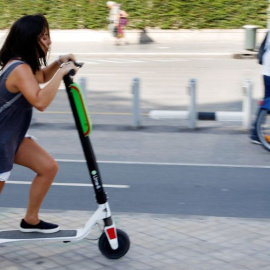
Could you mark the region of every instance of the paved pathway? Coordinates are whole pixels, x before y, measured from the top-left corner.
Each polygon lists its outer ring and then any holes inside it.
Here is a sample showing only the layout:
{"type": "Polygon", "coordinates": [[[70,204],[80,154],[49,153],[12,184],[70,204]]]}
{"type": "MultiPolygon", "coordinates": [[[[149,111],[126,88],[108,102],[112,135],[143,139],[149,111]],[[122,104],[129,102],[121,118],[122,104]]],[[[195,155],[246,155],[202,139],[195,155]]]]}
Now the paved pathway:
{"type": "MultiPolygon", "coordinates": [[[[104,269],[139,269],[143,270],[152,269],[158,269],[197,270],[202,269],[221,270],[225,269],[232,270],[249,269],[253,270],[264,269],[270,269],[270,244],[269,219],[263,219],[258,220],[250,219],[190,216],[181,216],[115,213],[114,218],[118,227],[128,233],[131,241],[131,247],[129,251],[123,258],[116,260],[110,260],[101,255],[97,245],[97,239],[100,234],[100,230],[97,226],[86,240],[66,244],[59,242],[28,242],[0,244],[0,253],[1,269],[8,270],[35,269],[35,270],[48,269],[62,270],[67,269],[73,270],[104,269]]],[[[42,212],[41,216],[59,224],[64,228],[82,227],[90,213],[84,212],[66,211],[62,212],[42,212]]],[[[2,229],[16,228],[19,220],[23,214],[22,210],[1,208],[1,225],[2,229]]]]}

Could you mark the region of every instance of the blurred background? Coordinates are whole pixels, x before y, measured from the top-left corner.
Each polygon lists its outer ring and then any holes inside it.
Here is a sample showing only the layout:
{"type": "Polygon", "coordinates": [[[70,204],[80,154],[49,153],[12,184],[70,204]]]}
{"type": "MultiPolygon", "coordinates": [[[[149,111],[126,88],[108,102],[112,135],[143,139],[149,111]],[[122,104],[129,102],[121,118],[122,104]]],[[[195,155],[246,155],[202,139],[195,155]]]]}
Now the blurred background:
{"type": "MultiPolygon", "coordinates": [[[[104,0],[14,0],[0,1],[0,43],[4,40],[7,30],[16,19],[26,14],[43,13],[49,21],[52,43],[49,61],[54,61],[60,55],[71,52],[84,64],[75,77],[75,81],[82,85],[93,124],[91,138],[113,213],[117,214],[117,223],[124,227],[132,239],[132,249],[120,266],[113,263],[111,269],[252,269],[270,269],[269,253],[270,183],[268,177],[270,158],[269,151],[249,142],[249,128],[243,127],[242,121],[196,121],[196,128],[190,128],[188,119],[154,119],[149,116],[152,111],[189,111],[191,82],[196,82],[196,108],[198,112],[223,112],[236,113],[243,112],[247,81],[251,83],[252,120],[256,114],[257,102],[264,96],[261,68],[256,58],[259,46],[268,28],[268,0],[147,0],[120,0],[121,7],[129,14],[126,37],[130,43],[115,47],[112,33],[108,31],[108,17],[109,11],[104,0]],[[136,105],[140,109],[134,124],[135,89],[139,95],[136,105]],[[250,24],[253,28],[244,28],[250,24]]],[[[54,101],[44,113],[36,112],[29,132],[37,138],[39,143],[56,159],[60,166],[59,172],[43,206],[44,212],[59,214],[61,223],[74,224],[68,220],[68,211],[75,211],[74,217],[81,219],[83,211],[94,211],[96,205],[83,154],[68,102],[63,83],[54,101]]],[[[11,212],[15,213],[13,217],[22,213],[27,204],[28,190],[33,175],[26,169],[16,165],[0,199],[2,217],[8,227],[13,222],[11,212]]],[[[33,253],[33,246],[40,251],[38,258],[30,259],[20,254],[20,247],[11,246],[0,254],[1,266],[5,263],[12,269],[34,269],[43,260],[42,269],[65,269],[58,266],[50,268],[51,258],[39,243],[28,247],[33,253]],[[16,268],[18,260],[27,260],[26,268],[16,268]]],[[[90,254],[95,254],[96,247],[90,246],[90,252],[80,251],[83,256],[67,269],[92,269],[107,269],[111,264],[98,256],[89,258],[90,254]]],[[[78,246],[74,245],[66,256],[66,249],[56,245],[47,244],[48,249],[57,251],[56,260],[68,264],[67,257],[74,258],[78,256],[78,246]]],[[[82,247],[89,246],[83,242],[82,247]]]]}
{"type": "MultiPolygon", "coordinates": [[[[239,0],[191,0],[187,1],[171,0],[151,0],[147,1],[139,0],[122,0],[118,2],[122,5],[122,8],[130,14],[128,29],[139,29],[147,27],[165,29],[233,29],[240,28],[246,24],[254,24],[264,28],[266,27],[267,16],[266,12],[268,4],[267,0],[257,0],[259,1],[247,0],[243,1],[239,0]]],[[[1,14],[0,29],[8,28],[19,17],[26,14],[39,12],[45,14],[52,29],[105,29],[107,26],[107,17],[108,9],[104,0],[78,0],[74,1],[56,0],[0,0],[1,14]]]]}

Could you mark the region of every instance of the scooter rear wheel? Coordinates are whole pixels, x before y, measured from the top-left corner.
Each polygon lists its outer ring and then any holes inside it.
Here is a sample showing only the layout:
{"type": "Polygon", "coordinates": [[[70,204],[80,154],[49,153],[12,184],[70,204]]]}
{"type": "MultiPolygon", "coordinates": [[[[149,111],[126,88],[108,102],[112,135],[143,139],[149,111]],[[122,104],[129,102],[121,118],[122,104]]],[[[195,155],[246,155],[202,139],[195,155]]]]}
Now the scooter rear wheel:
{"type": "Polygon", "coordinates": [[[99,239],[99,241],[98,245],[101,252],[104,256],[110,259],[118,259],[125,255],[128,251],[130,247],[130,241],[128,235],[123,231],[119,229],[116,229],[117,233],[118,243],[119,245],[117,249],[115,250],[112,249],[110,245],[106,235],[104,231],[99,239]]]}
{"type": "Polygon", "coordinates": [[[262,143],[263,147],[269,151],[270,151],[270,115],[268,110],[262,109],[264,110],[261,110],[258,116],[256,130],[257,128],[257,132],[260,142],[262,143]]]}

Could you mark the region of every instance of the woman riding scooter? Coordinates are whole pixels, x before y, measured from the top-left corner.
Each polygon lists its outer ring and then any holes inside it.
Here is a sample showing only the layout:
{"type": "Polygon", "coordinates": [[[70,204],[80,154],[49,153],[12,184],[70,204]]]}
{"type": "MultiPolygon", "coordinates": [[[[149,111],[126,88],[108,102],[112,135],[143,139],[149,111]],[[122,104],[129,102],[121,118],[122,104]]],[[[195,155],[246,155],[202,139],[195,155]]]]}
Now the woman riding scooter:
{"type": "Polygon", "coordinates": [[[55,160],[30,136],[27,133],[31,120],[33,106],[40,111],[45,110],[53,100],[57,92],[64,75],[71,70],[77,70],[75,65],[69,60],[75,61],[74,55],[70,54],[62,56],[48,65],[46,58],[50,48],[51,42],[48,23],[45,17],[41,14],[23,16],[13,24],[0,52],[0,64],[2,67],[2,73],[0,79],[0,193],[9,177],[14,163],[27,167],[34,171],[36,175],[30,188],[28,205],[26,213],[20,224],[20,230],[23,232],[34,232],[53,233],[59,231],[59,225],[41,221],[38,214],[44,198],[50,187],[58,170],[58,166],[55,160]],[[48,83],[44,88],[40,88],[40,84],[48,83]]]}

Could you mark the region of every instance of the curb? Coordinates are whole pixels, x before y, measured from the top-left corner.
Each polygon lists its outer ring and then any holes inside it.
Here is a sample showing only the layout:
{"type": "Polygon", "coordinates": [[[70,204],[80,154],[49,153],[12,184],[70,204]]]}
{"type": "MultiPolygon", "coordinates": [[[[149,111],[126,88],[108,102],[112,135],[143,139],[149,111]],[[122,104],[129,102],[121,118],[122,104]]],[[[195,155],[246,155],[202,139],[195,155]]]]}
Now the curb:
{"type": "Polygon", "coordinates": [[[244,51],[246,52],[234,53],[232,56],[232,58],[237,59],[257,59],[258,53],[257,51],[244,51]]]}
{"type": "MultiPolygon", "coordinates": [[[[197,52],[185,53],[152,53],[115,53],[111,52],[113,53],[73,53],[77,56],[78,56],[89,59],[98,58],[111,58],[115,57],[122,58],[129,58],[127,57],[138,58],[142,57],[153,58],[159,57],[168,58],[189,58],[193,57],[200,58],[223,58],[244,59],[257,59],[257,52],[253,52],[227,53],[195,53],[197,52]]],[[[53,56],[57,56],[60,54],[58,53],[52,53],[49,55],[53,56]]]]}
{"type": "MultiPolygon", "coordinates": [[[[169,30],[147,29],[147,31],[137,30],[127,30],[125,31],[130,40],[134,40],[138,41],[142,39],[150,40],[161,43],[168,42],[176,43],[185,41],[194,42],[198,42],[198,40],[202,42],[216,41],[233,42],[240,42],[244,44],[245,36],[245,29],[230,29],[232,30],[216,29],[192,30],[191,29],[173,30],[169,30]]],[[[54,42],[84,42],[97,43],[110,41],[112,39],[111,34],[108,30],[99,30],[79,29],[77,30],[51,30],[51,37],[54,42]]],[[[262,40],[265,35],[266,29],[257,29],[257,39],[258,41],[262,40]]],[[[2,32],[5,34],[5,31],[2,32]]]]}

